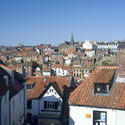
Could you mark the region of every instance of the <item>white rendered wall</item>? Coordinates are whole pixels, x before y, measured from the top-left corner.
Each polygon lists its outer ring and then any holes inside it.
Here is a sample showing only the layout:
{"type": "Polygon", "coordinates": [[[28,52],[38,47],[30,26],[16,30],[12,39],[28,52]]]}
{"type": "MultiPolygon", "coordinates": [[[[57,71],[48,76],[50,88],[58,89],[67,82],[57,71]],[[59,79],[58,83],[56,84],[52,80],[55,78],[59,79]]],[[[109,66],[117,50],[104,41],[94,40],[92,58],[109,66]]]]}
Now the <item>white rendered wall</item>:
{"type": "Polygon", "coordinates": [[[108,45],[106,44],[102,45],[104,44],[99,44],[98,47],[98,49],[108,49],[108,45]]]}
{"type": "Polygon", "coordinates": [[[65,76],[69,75],[67,70],[62,70],[62,68],[54,68],[52,69],[56,72],[56,76],[65,76]]]}
{"type": "Polygon", "coordinates": [[[42,99],[32,99],[32,108],[31,109],[27,109],[27,113],[32,113],[32,115],[38,115],[40,113],[44,114],[43,113],[47,114],[45,113],[50,114],[48,113],[52,114],[56,114],[60,115],[61,111],[62,100],[59,95],[53,87],[51,86],[48,90],[41,98],[42,99]],[[45,111],[43,112],[40,110],[45,110],[44,107],[44,101],[55,102],[53,101],[57,102],[55,101],[60,101],[60,105],[59,105],[57,110],[55,109],[46,109],[51,111],[47,112],[49,111],[45,111]],[[50,89],[53,89],[53,92],[50,92],[50,89]],[[57,112],[51,112],[52,111],[59,111],[57,112]]]}
{"type": "Polygon", "coordinates": [[[121,110],[117,110],[116,119],[116,125],[125,125],[125,111],[121,111],[123,110],[119,111],[121,110]]]}
{"type": "Polygon", "coordinates": [[[48,90],[43,96],[40,100],[40,104],[39,107],[40,105],[39,109],[39,113],[47,113],[54,114],[52,113],[56,114],[60,114],[61,110],[62,100],[59,95],[53,87],[51,86],[48,90]],[[55,109],[48,109],[51,111],[59,111],[57,112],[43,112],[40,110],[45,110],[44,107],[44,101],[45,101],[53,102],[60,101],[60,105],[59,105],[57,110],[55,109]],[[50,92],[50,89],[53,89],[53,92],[50,92]]]}
{"type": "Polygon", "coordinates": [[[1,108],[0,106],[1,110],[1,123],[0,124],[3,125],[9,125],[9,91],[7,91],[5,95],[2,97],[1,102],[1,108]]]}
{"type": "Polygon", "coordinates": [[[25,103],[24,100],[25,102],[24,97],[24,89],[23,89],[13,97],[11,98],[10,103],[10,118],[11,122],[10,120],[10,125],[15,125],[13,124],[18,125],[22,125],[24,122],[24,107],[25,109],[24,104],[25,103]]]}
{"type": "Polygon", "coordinates": [[[51,76],[51,73],[47,71],[43,71],[43,76],[51,76]]]}
{"type": "Polygon", "coordinates": [[[95,55],[95,51],[93,50],[94,51],[85,52],[87,56],[91,57],[95,55]]]}
{"type": "Polygon", "coordinates": [[[86,40],[84,44],[83,42],[83,49],[93,49],[93,47],[92,43],[89,42],[91,41],[86,40]]]}
{"type": "Polygon", "coordinates": [[[66,59],[65,62],[66,65],[69,65],[71,63],[71,59],[66,59]]]}
{"type": "Polygon", "coordinates": [[[93,111],[106,111],[107,113],[107,125],[125,125],[125,111],[115,110],[110,109],[94,108],[89,107],[75,106],[70,106],[69,121],[69,125],[93,125],[93,111]],[[91,117],[90,118],[86,118],[85,114],[91,114],[91,117]]]}

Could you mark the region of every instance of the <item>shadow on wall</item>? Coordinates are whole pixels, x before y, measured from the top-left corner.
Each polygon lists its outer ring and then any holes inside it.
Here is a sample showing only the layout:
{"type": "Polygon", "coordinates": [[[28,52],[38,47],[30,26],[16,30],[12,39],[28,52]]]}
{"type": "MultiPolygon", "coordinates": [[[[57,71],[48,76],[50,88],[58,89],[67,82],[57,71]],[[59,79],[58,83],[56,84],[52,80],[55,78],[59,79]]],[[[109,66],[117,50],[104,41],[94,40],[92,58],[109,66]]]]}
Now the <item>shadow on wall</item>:
{"type": "Polygon", "coordinates": [[[69,119],[71,119],[70,120],[72,124],[70,125],[74,125],[74,121],[70,118],[69,117],[69,111],[70,113],[69,108],[69,104],[68,103],[70,92],[71,92],[75,89],[71,87],[64,86],[63,88],[64,92],[62,93],[64,93],[63,98],[62,109],[61,116],[61,120],[63,125],[69,125],[69,119]]]}
{"type": "Polygon", "coordinates": [[[69,118],[69,125],[74,125],[75,124],[74,120],[70,117],[69,118]]]}

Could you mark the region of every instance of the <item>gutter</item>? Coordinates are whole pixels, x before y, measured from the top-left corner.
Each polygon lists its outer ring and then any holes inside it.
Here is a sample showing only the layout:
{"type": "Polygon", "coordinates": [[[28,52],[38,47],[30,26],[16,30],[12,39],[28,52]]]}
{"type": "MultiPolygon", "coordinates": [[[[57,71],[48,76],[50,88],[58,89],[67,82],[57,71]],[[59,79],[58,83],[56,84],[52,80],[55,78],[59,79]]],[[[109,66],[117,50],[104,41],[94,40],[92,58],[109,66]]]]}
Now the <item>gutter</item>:
{"type": "Polygon", "coordinates": [[[125,111],[125,109],[115,108],[104,107],[94,106],[85,105],[73,104],[69,104],[69,106],[76,106],[89,108],[94,108],[107,109],[116,110],[125,111]]]}

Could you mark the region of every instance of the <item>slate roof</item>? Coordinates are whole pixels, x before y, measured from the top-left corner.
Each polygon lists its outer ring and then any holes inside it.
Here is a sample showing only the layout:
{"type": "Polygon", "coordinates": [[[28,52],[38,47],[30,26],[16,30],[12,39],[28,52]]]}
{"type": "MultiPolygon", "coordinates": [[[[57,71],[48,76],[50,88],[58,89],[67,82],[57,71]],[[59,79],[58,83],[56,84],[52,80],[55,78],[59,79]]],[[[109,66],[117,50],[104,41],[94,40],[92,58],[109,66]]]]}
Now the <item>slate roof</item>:
{"type": "Polygon", "coordinates": [[[43,76],[29,76],[31,77],[27,77],[26,84],[27,85],[33,85],[35,82],[35,85],[33,89],[31,90],[27,90],[27,98],[32,99],[34,99],[39,98],[44,91],[45,90],[44,87],[45,86],[47,87],[49,84],[53,82],[57,84],[58,85],[54,85],[54,86],[58,86],[57,89],[58,87],[60,91],[63,95],[63,89],[62,91],[64,85],[68,86],[69,84],[69,78],[65,77],[53,76],[45,76],[47,77],[43,76]]]}
{"type": "MultiPolygon", "coordinates": [[[[102,69],[101,67],[98,67],[97,67],[90,76],[71,93],[69,99],[69,104],[72,105],[78,105],[90,107],[105,108],[118,109],[125,110],[125,83],[120,83],[114,82],[113,86],[110,93],[107,95],[99,94],[95,94],[93,93],[94,89],[94,87],[93,83],[96,81],[94,81],[95,79],[95,75],[96,77],[100,77],[101,76],[97,76],[97,75],[100,70],[100,69],[101,68],[101,70],[106,69],[110,70],[109,71],[113,69],[117,69],[117,67],[106,66],[105,68],[104,65],[102,69]]],[[[107,75],[108,78],[108,76],[105,71],[105,73],[102,75],[105,77],[104,75],[107,75]]],[[[104,79],[103,78],[103,77],[100,78],[104,79]]]]}
{"type": "Polygon", "coordinates": [[[14,70],[10,69],[6,66],[4,65],[0,65],[0,76],[3,80],[4,78],[4,85],[1,86],[4,88],[6,87],[4,87],[6,83],[5,84],[5,80],[4,76],[8,76],[8,84],[7,88],[8,86],[10,96],[9,97],[11,98],[17,94],[17,93],[23,89],[23,87],[20,82],[21,78],[20,80],[19,77],[15,71],[14,76],[15,74],[16,78],[14,77],[12,82],[12,76],[6,71],[12,72],[13,71],[14,73],[14,70]]]}

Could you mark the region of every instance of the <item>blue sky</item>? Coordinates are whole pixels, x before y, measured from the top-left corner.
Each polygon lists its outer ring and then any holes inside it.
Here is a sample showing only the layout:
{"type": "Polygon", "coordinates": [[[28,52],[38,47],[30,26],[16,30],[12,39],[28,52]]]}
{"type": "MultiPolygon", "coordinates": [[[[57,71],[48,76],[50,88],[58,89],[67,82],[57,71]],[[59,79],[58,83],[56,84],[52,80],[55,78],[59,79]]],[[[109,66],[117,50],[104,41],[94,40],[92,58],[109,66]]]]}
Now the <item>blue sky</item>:
{"type": "Polygon", "coordinates": [[[34,45],[42,43],[52,43],[53,45],[57,45],[62,42],[70,40],[71,34],[73,32],[75,41],[92,40],[121,40],[125,39],[125,1],[123,0],[0,0],[0,45],[16,45],[20,43],[27,45],[34,45]]]}

